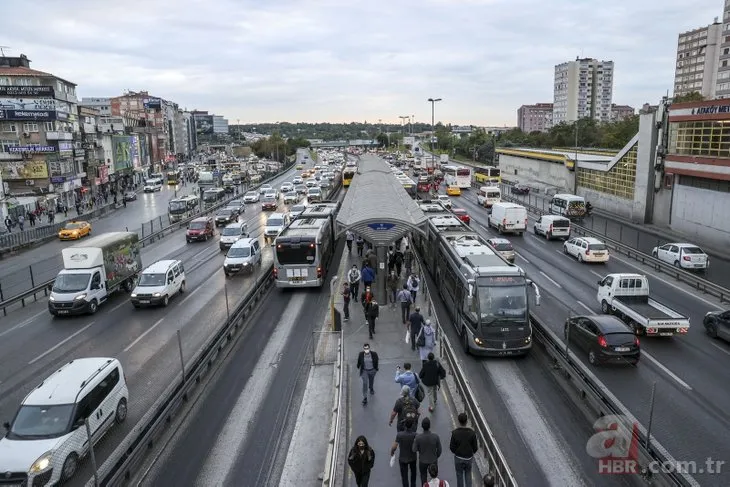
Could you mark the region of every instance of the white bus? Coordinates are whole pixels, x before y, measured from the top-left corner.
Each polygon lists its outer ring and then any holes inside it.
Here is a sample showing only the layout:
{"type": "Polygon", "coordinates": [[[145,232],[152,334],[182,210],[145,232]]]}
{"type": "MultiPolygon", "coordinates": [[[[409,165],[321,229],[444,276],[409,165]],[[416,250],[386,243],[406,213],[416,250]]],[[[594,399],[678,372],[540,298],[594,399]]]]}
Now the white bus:
{"type": "Polygon", "coordinates": [[[467,189],[471,187],[471,180],[472,172],[470,168],[466,167],[459,167],[451,165],[445,165],[440,168],[444,175],[444,180],[447,186],[455,186],[463,189],[467,189]]]}
{"type": "Polygon", "coordinates": [[[481,186],[479,190],[477,197],[478,203],[486,208],[490,208],[496,203],[501,202],[501,191],[499,187],[495,186],[481,186]]]}

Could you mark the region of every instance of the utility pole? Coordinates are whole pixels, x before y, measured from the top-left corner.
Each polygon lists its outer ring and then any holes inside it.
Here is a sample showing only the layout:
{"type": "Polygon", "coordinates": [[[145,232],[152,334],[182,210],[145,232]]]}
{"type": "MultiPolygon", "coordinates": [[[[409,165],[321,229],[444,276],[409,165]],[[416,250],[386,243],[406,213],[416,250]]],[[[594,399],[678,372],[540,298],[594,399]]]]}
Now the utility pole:
{"type": "Polygon", "coordinates": [[[436,167],[435,162],[434,144],[435,130],[435,103],[442,101],[442,98],[428,98],[427,101],[431,103],[432,112],[431,135],[430,145],[432,158],[432,171],[436,167]]]}

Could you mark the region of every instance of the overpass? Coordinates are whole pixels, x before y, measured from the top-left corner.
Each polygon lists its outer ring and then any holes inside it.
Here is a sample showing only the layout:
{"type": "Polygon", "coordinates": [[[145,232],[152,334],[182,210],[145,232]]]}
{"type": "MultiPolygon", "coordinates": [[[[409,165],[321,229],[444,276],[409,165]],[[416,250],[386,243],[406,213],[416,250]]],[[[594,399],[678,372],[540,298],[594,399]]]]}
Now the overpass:
{"type": "Polygon", "coordinates": [[[330,148],[353,147],[377,147],[379,144],[377,140],[352,139],[354,140],[323,141],[319,140],[309,140],[312,148],[330,148]]]}

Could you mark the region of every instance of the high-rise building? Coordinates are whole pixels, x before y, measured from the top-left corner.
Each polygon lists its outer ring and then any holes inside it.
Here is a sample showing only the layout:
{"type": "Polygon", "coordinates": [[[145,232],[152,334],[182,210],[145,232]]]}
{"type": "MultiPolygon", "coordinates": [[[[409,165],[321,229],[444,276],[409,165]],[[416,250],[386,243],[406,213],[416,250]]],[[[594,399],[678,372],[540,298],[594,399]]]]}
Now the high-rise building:
{"type": "MultiPolygon", "coordinates": [[[[674,85],[674,97],[682,96],[694,92],[698,92],[706,98],[714,98],[718,84],[718,72],[720,49],[722,38],[722,25],[716,18],[713,24],[679,34],[678,39],[674,85]]],[[[725,82],[730,82],[730,71],[726,71],[725,82]]],[[[726,91],[730,92],[730,85],[726,91]]]]}
{"type": "Polygon", "coordinates": [[[553,113],[553,103],[538,103],[533,105],[523,105],[519,108],[517,113],[518,117],[518,126],[520,130],[527,133],[536,132],[546,132],[552,127],[553,113]]]}
{"type": "Polygon", "coordinates": [[[213,115],[213,132],[216,134],[229,134],[228,125],[228,120],[218,115],[213,115]]]}
{"type": "Polygon", "coordinates": [[[614,65],[613,61],[600,61],[590,58],[576,58],[576,60],[556,65],[554,79],[554,102],[552,123],[572,122],[582,118],[591,118],[597,121],[609,122],[611,118],[611,111],[614,65]]]}
{"type": "Polygon", "coordinates": [[[726,98],[730,97],[730,0],[724,0],[723,22],[722,29],[720,36],[720,42],[717,54],[717,69],[715,95],[716,98],[726,98]]]}

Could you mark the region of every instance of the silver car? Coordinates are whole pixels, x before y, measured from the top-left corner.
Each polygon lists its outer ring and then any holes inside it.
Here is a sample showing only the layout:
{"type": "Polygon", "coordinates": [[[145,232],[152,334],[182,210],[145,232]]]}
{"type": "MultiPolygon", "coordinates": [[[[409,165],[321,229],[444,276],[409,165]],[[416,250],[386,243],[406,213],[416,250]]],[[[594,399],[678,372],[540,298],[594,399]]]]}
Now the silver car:
{"type": "Polygon", "coordinates": [[[515,252],[513,247],[510,241],[506,239],[502,238],[491,238],[486,241],[503,257],[503,258],[512,263],[514,263],[515,259],[515,252]]]}

